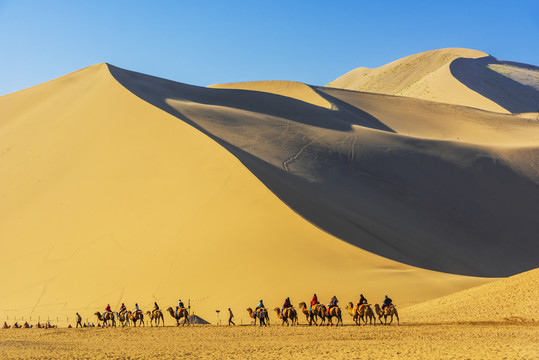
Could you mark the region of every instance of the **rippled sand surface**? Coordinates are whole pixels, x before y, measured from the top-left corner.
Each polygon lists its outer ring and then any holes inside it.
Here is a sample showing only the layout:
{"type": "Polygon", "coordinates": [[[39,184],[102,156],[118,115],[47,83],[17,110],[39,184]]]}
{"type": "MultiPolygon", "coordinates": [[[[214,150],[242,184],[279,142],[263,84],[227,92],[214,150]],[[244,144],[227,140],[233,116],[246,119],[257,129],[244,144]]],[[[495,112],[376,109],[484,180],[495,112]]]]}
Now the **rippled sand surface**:
{"type": "Polygon", "coordinates": [[[5,359],[108,359],[112,358],[133,359],[170,358],[207,359],[241,359],[252,358],[261,359],[292,358],[327,359],[377,359],[384,358],[431,359],[537,359],[539,355],[539,326],[535,323],[522,324],[476,324],[379,326],[311,327],[303,326],[291,328],[276,326],[265,328],[246,326],[231,327],[215,326],[149,328],[65,329],[9,329],[0,331],[0,358],[5,359]]]}

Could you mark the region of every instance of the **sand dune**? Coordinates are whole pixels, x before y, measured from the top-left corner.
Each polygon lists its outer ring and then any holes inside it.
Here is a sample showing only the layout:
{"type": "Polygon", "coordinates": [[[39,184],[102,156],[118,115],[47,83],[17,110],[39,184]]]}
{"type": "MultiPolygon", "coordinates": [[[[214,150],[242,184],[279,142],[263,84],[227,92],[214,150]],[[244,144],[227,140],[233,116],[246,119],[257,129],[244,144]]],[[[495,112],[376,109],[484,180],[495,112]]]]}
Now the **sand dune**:
{"type": "MultiPolygon", "coordinates": [[[[307,300],[316,291],[323,302],[336,293],[343,301],[356,299],[361,291],[374,300],[389,292],[403,305],[428,299],[491,281],[486,279],[439,273],[396,262],[351,245],[301,217],[269,190],[258,178],[270,179],[269,187],[285,197],[288,190],[298,199],[310,193],[294,195],[295,188],[285,183],[304,184],[298,173],[315,183],[318,168],[307,168],[299,150],[317,134],[315,129],[328,129],[327,142],[343,134],[357,134],[375,144],[389,136],[385,132],[356,127],[355,123],[384,130],[385,125],[349,110],[336,112],[291,98],[259,92],[199,88],[158,79],[100,64],[16,93],[0,97],[0,173],[0,232],[2,255],[0,309],[4,316],[72,316],[77,310],[86,318],[109,303],[116,309],[122,301],[131,308],[137,301],[145,311],[157,300],[163,308],[189,298],[196,314],[209,320],[215,316],[214,310],[232,307],[238,317],[262,297],[270,307],[280,305],[286,295],[295,303],[307,300]],[[241,142],[223,147],[224,142],[201,127],[209,124],[226,129],[241,142]],[[258,158],[242,149],[258,149],[256,142],[264,143],[273,136],[282,149],[267,147],[268,157],[258,158]],[[158,108],[142,100],[124,87],[143,97],[162,100],[158,108]],[[335,115],[330,118],[311,117],[314,111],[335,115]],[[278,118],[278,128],[271,122],[278,118]]],[[[330,161],[344,154],[330,149],[330,161]]],[[[328,167],[338,175],[338,167],[328,167]]]]}
{"type": "Polygon", "coordinates": [[[537,267],[538,249],[533,245],[539,228],[534,215],[539,213],[538,172],[533,159],[539,157],[539,123],[518,117],[414,99],[321,88],[313,88],[334,106],[331,110],[272,93],[271,86],[266,92],[226,89],[205,89],[177,83],[111,67],[112,75],[134,94],[201,130],[230,151],[282,200],[313,224],[354,245],[385,257],[419,267],[460,274],[486,276],[506,276],[537,267]]]}
{"type": "Polygon", "coordinates": [[[100,64],[16,93],[0,97],[0,199],[0,242],[4,260],[0,309],[4,315],[66,316],[78,311],[87,316],[109,303],[116,309],[122,301],[132,307],[136,301],[146,310],[157,300],[163,308],[189,298],[196,314],[210,320],[217,310],[232,307],[238,317],[262,297],[269,307],[279,306],[287,295],[296,304],[317,293],[324,302],[336,293],[342,302],[355,301],[361,292],[376,303],[388,292],[401,307],[493,281],[489,277],[506,276],[538,267],[537,241],[539,204],[539,123],[530,119],[423,100],[311,86],[292,82],[265,82],[229,84],[204,89],[100,64]]]}
{"type": "Polygon", "coordinates": [[[407,321],[434,323],[444,322],[505,321],[529,322],[539,320],[539,276],[539,268],[530,271],[484,285],[462,291],[407,308],[400,312],[406,314],[407,321]]]}
{"type": "Polygon", "coordinates": [[[357,68],[326,85],[331,87],[410,97],[466,106],[497,112],[510,113],[537,112],[539,108],[539,68],[535,66],[498,60],[486,53],[474,50],[457,48],[450,48],[424,52],[406,57],[375,69],[357,68]]]}

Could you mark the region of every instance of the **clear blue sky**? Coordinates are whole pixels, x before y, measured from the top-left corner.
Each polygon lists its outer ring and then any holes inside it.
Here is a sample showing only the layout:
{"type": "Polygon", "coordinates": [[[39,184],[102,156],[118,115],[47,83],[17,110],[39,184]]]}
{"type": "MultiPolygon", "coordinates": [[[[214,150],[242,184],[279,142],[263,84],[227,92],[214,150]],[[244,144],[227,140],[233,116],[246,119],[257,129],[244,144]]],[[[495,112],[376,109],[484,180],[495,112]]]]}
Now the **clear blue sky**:
{"type": "Polygon", "coordinates": [[[358,66],[377,67],[402,57],[427,50],[449,47],[465,47],[484,51],[500,59],[539,65],[539,0],[521,1],[349,1],[327,0],[207,1],[199,0],[181,1],[67,0],[63,1],[45,0],[0,0],[0,95],[29,87],[96,63],[107,62],[123,68],[187,83],[204,86],[214,83],[259,80],[295,80],[321,86],[358,66]]]}

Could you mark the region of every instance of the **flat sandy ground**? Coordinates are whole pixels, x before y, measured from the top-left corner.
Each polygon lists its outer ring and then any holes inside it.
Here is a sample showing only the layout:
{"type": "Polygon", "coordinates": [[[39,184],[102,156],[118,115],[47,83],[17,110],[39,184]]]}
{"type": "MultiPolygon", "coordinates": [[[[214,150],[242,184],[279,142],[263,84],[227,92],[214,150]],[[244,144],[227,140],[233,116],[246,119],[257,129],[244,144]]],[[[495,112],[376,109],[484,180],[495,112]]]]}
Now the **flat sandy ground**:
{"type": "Polygon", "coordinates": [[[0,330],[0,358],[46,359],[102,359],[106,358],[137,359],[164,358],[215,359],[266,359],[289,358],[328,359],[384,359],[391,358],[416,359],[539,359],[539,326],[535,323],[529,324],[479,324],[378,326],[356,327],[352,325],[337,328],[303,326],[288,328],[279,325],[266,328],[247,326],[228,327],[224,326],[204,326],[152,328],[65,329],[14,329],[0,330]]]}

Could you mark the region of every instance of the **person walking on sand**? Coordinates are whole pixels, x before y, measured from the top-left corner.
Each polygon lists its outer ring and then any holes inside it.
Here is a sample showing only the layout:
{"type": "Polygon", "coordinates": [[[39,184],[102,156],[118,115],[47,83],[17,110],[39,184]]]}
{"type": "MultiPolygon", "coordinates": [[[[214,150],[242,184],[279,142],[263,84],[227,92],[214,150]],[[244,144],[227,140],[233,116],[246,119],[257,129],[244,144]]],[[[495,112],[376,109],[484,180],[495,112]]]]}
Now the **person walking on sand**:
{"type": "Polygon", "coordinates": [[[231,324],[235,326],[235,324],[232,320],[234,316],[230,308],[228,308],[229,314],[229,321],[228,325],[230,326],[231,324]]]}
{"type": "Polygon", "coordinates": [[[76,314],[77,320],[76,329],[80,324],[81,329],[83,327],[82,324],[82,319],[78,312],[76,314]]]}

